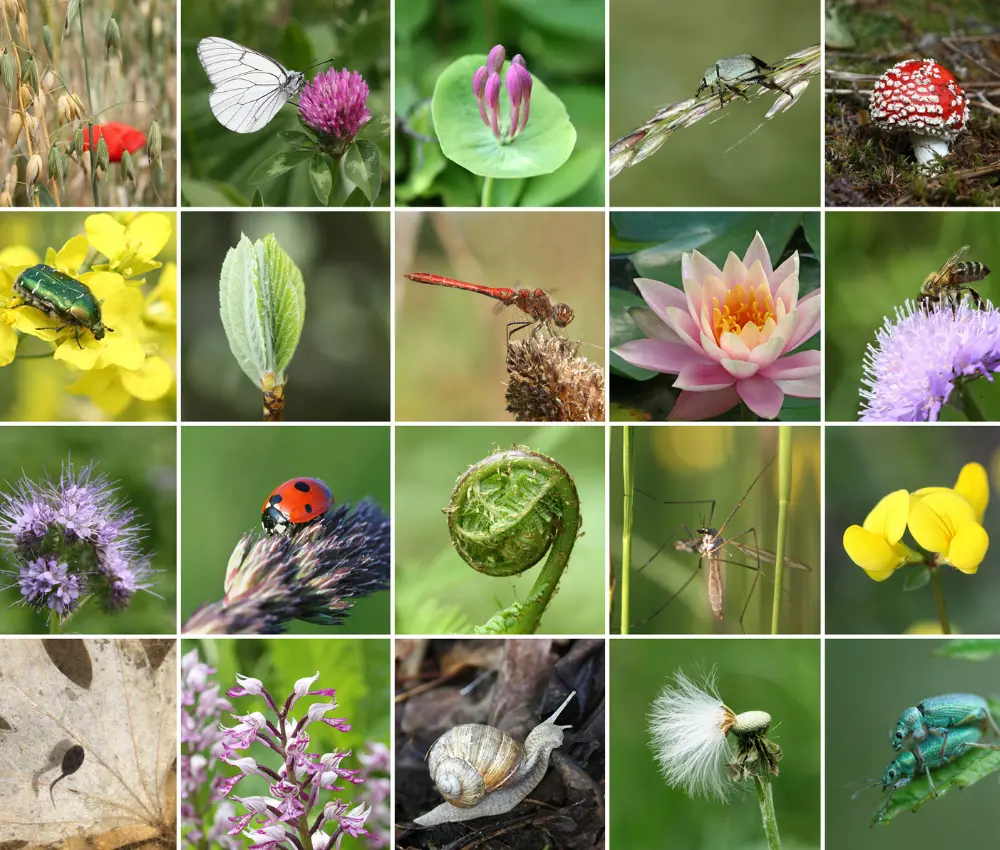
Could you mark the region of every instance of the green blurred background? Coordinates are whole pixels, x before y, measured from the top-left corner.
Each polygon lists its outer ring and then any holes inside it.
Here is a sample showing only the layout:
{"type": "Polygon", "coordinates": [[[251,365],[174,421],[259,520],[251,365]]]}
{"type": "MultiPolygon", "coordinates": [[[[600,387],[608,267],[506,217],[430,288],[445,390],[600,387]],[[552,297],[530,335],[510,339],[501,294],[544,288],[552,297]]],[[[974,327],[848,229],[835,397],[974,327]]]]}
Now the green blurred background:
{"type": "MultiPolygon", "coordinates": [[[[359,71],[371,90],[366,106],[373,115],[388,115],[390,102],[390,0],[181,0],[181,90],[181,204],[187,206],[249,206],[255,190],[246,180],[258,165],[268,158],[291,147],[278,137],[281,130],[301,130],[296,101],[287,104],[263,130],[249,134],[232,133],[217,122],[208,104],[211,86],[196,54],[197,42],[208,36],[222,36],[273,58],[290,70],[304,72],[309,80],[331,68],[359,71]]],[[[267,206],[320,206],[311,186],[307,167],[302,165],[279,177],[259,184],[267,206]]],[[[389,141],[387,136],[378,142],[382,160],[382,188],[376,205],[389,205],[389,141]]],[[[343,183],[335,183],[331,204],[344,202],[337,194],[343,183]]]]}
{"type": "MultiPolygon", "coordinates": [[[[37,484],[48,476],[58,481],[62,464],[71,459],[77,471],[93,461],[96,474],[104,473],[120,488],[117,497],[136,511],[136,522],[147,527],[140,545],[144,553],[151,554],[155,585],[150,589],[163,598],[138,590],[129,606],[120,614],[105,614],[92,601],[75,614],[66,628],[67,633],[96,634],[174,634],[176,629],[176,433],[174,427],[77,427],[20,426],[0,428],[0,480],[4,493],[11,493],[23,474],[37,484]]],[[[48,634],[45,616],[20,605],[21,596],[15,588],[0,592],[3,632],[10,634],[48,634]]],[[[5,555],[3,569],[12,569],[11,561],[5,555]]],[[[4,587],[14,578],[7,575],[4,587]]]]}
{"type": "Polygon", "coordinates": [[[467,468],[497,450],[518,444],[552,457],[572,475],[580,497],[583,526],[556,593],[542,619],[540,631],[547,634],[603,634],[606,567],[604,537],[604,429],[600,427],[524,427],[396,427],[395,601],[397,634],[470,632],[473,625],[481,625],[500,609],[527,597],[541,567],[537,565],[520,576],[504,578],[477,573],[462,560],[452,546],[444,513],[457,480],[467,468]]]}
{"type": "MultiPolygon", "coordinates": [[[[20,358],[0,370],[0,418],[11,421],[101,421],[110,418],[86,395],[70,393],[66,388],[80,379],[81,373],[64,362],[55,361],[52,357],[23,357],[54,350],[51,345],[29,336],[22,336],[19,342],[20,358]]],[[[43,261],[48,248],[58,251],[72,238],[86,234],[85,221],[93,213],[36,210],[32,212],[5,211],[0,229],[0,250],[15,247],[28,247],[43,261]]],[[[128,421],[173,421],[176,417],[176,393],[173,388],[164,397],[155,401],[143,402],[136,399],[116,418],[128,421]]],[[[174,234],[156,258],[170,269],[176,260],[176,216],[172,211],[161,213],[169,217],[174,226],[174,234]]],[[[147,296],[166,271],[160,268],[144,275],[147,283],[140,290],[147,296]]],[[[88,264],[108,261],[102,255],[92,252],[88,259],[88,264]]],[[[160,351],[169,361],[173,352],[160,351]]],[[[117,216],[125,222],[130,213],[117,216]]]]}
{"type": "Polygon", "coordinates": [[[509,59],[521,52],[530,71],[562,101],[577,132],[577,142],[570,160],[554,173],[522,181],[499,181],[493,190],[497,205],[515,205],[535,195],[535,206],[603,207],[605,195],[605,25],[603,0],[471,0],[438,4],[428,0],[410,0],[396,3],[395,104],[397,122],[396,143],[396,203],[423,206],[479,206],[483,180],[448,160],[434,141],[421,142],[413,133],[434,138],[430,102],[438,76],[455,60],[468,54],[486,54],[496,43],[504,44],[509,59]]]}
{"type": "MultiPolygon", "coordinates": [[[[296,476],[319,477],[331,487],[338,505],[348,502],[354,505],[368,496],[388,514],[390,505],[390,448],[388,427],[318,427],[284,426],[269,428],[187,426],[182,429],[182,561],[183,581],[181,618],[184,623],[198,606],[221,599],[226,565],[242,534],[252,531],[260,533],[261,507],[276,486],[296,476]]],[[[381,592],[359,599],[343,626],[329,627],[295,621],[291,634],[388,634],[390,630],[390,593],[381,592]]]]}
{"type": "MultiPolygon", "coordinates": [[[[765,122],[764,117],[778,93],[731,102],[720,112],[673,134],[652,158],[622,173],[611,182],[611,201],[613,206],[817,206],[821,192],[820,81],[815,77],[794,107],[765,122]]],[[[820,41],[821,3],[812,0],[761,0],[751,3],[740,0],[702,0],[696,3],[664,3],[659,0],[618,0],[611,5],[610,38],[610,140],[623,137],[654,115],[661,106],[693,97],[707,68],[719,59],[748,52],[771,64],[820,41]]]]}
{"type": "MultiPolygon", "coordinates": [[[[830,212],[826,214],[826,301],[825,306],[826,359],[825,384],[827,420],[854,421],[858,419],[863,357],[868,343],[874,342],[876,329],[908,298],[916,300],[925,277],[938,271],[954,252],[966,244],[971,246],[965,259],[983,262],[991,269],[1000,269],[1000,222],[992,216],[957,210],[945,212],[926,210],[916,217],[901,211],[871,212],[830,212]]],[[[1000,389],[978,380],[971,389],[994,419],[1000,419],[1000,389]]],[[[994,275],[973,285],[983,298],[996,304],[999,300],[994,275]]],[[[965,419],[947,406],[940,411],[942,420],[965,419]]]]}
{"type": "MultiPolygon", "coordinates": [[[[853,428],[826,427],[826,628],[828,633],[900,633],[924,623],[935,628],[938,622],[931,585],[904,593],[903,582],[915,570],[906,568],[884,582],[876,582],[850,560],[842,547],[843,532],[852,524],[862,525],[867,515],[883,497],[898,489],[916,490],[928,486],[953,487],[963,464],[975,461],[984,465],[991,479],[994,502],[988,507],[982,524],[993,537],[993,550],[989,551],[977,574],[971,577],[947,566],[940,570],[950,622],[956,633],[996,633],[999,629],[996,600],[1000,597],[1000,573],[996,568],[996,531],[1000,522],[1000,508],[994,503],[1000,474],[1000,433],[988,427],[938,427],[927,429],[902,426],[853,428]]],[[[908,532],[902,541],[919,550],[908,532]]]]}
{"type": "MultiPolygon", "coordinates": [[[[676,552],[671,542],[651,563],[650,559],[666,540],[686,538],[682,523],[694,532],[710,509],[710,505],[663,505],[659,500],[717,499],[711,527],[718,529],[758,475],[777,452],[777,427],[687,426],[634,426],[634,487],[651,495],[634,494],[630,620],[637,625],[676,593],[698,567],[697,555],[676,552]]],[[[811,572],[785,569],[781,622],[782,633],[820,633],[820,440],[818,427],[800,426],[792,428],[792,483],[786,551],[789,557],[811,568],[811,572]]],[[[755,570],[724,564],[725,620],[716,621],[707,602],[707,562],[689,586],[656,619],[632,629],[633,633],[663,634],[710,633],[740,633],[739,618],[755,576],[755,570]]],[[[754,526],[760,548],[774,550],[778,509],[777,460],[755,485],[725,531],[732,536],[754,526]]],[[[611,632],[620,634],[623,506],[623,480],[622,427],[611,427],[610,454],[610,517],[611,551],[616,581],[611,620],[611,632]]],[[[774,566],[762,560],[763,573],[751,598],[742,626],[749,633],[770,632],[774,566]]],[[[756,561],[735,551],[730,559],[756,567],[756,561]]],[[[752,542],[752,534],[739,540],[752,542]]]]}
{"type": "MultiPolygon", "coordinates": [[[[743,212],[692,211],[686,212],[617,211],[610,215],[610,348],[644,337],[628,311],[647,306],[633,280],[645,276],[683,289],[681,274],[682,254],[697,250],[722,269],[730,252],[742,259],[759,231],[775,269],[796,251],[800,254],[799,299],[820,287],[820,213],[747,211],[743,212]]],[[[673,388],[675,375],[649,371],[629,364],[611,350],[611,420],[665,419],[681,393],[673,388]]],[[[819,399],[786,396],[777,418],[783,421],[819,421],[820,415],[819,399]]],[[[716,421],[743,420],[755,417],[742,402],[717,417],[716,421]]],[[[800,345],[796,351],[821,348],[821,331],[800,345]]]]}
{"type": "MultiPolygon", "coordinates": [[[[579,355],[604,365],[604,292],[604,218],[599,212],[539,212],[441,213],[401,212],[396,215],[395,293],[396,301],[396,419],[426,421],[509,420],[504,395],[506,380],[506,324],[525,317],[515,306],[495,313],[498,302],[483,295],[417,283],[401,277],[409,271],[427,272],[493,287],[542,288],[556,301],[566,301],[576,310],[573,322],[562,331],[568,339],[584,341],[579,355]]],[[[531,331],[523,329],[514,339],[523,339],[531,331]]]]}
{"type": "MultiPolygon", "coordinates": [[[[184,654],[197,648],[201,660],[218,670],[212,681],[218,682],[221,695],[236,684],[235,674],[257,678],[279,702],[291,693],[297,679],[320,674],[313,688],[335,688],[338,707],[330,716],[347,718],[351,731],[342,732],[319,722],[309,725],[309,752],[319,754],[341,750],[354,752],[340,766],[351,771],[362,766],[357,756],[362,753],[366,742],[377,741],[388,746],[390,741],[390,641],[375,639],[342,639],[328,640],[306,639],[230,639],[198,640],[184,639],[181,643],[184,654]]],[[[274,716],[262,697],[247,696],[230,700],[234,706],[233,713],[242,715],[261,710],[269,719],[274,716]]],[[[270,794],[266,777],[248,776],[238,784],[235,794],[242,797],[270,794]]],[[[262,746],[254,746],[245,754],[276,770],[280,767],[280,759],[262,746]]],[[[344,791],[335,794],[346,802],[356,801],[367,787],[344,782],[344,791]]],[[[309,705],[331,701],[324,697],[308,697],[298,703],[292,713],[295,718],[304,714],[309,705]]],[[[220,761],[212,775],[234,776],[236,770],[220,761]]],[[[361,847],[361,840],[349,840],[344,847],[361,847]]],[[[223,714],[223,725],[231,725],[229,716],[223,714]]],[[[237,805],[236,814],[243,814],[244,808],[237,805]]]]}
{"type": "Polygon", "coordinates": [[[851,799],[852,793],[880,777],[896,755],[888,740],[901,711],[929,697],[952,692],[974,693],[990,699],[1000,697],[1000,656],[977,662],[933,655],[944,641],[910,640],[828,640],[826,646],[826,715],[828,722],[826,757],[826,847],[830,850],[932,850],[943,847],[996,847],[996,777],[987,777],[974,786],[927,803],[914,814],[903,812],[888,825],[870,828],[870,822],[885,796],[879,794],[880,785],[851,799]]]}
{"type": "Polygon", "coordinates": [[[288,372],[285,420],[382,421],[389,420],[389,217],[388,213],[302,212],[258,212],[232,213],[183,213],[185,229],[182,268],[184,283],[182,306],[184,329],[181,351],[183,391],[182,414],[185,420],[261,420],[262,394],[244,374],[230,351],[219,313],[219,276],[227,252],[238,243],[242,233],[253,241],[274,232],[283,250],[295,261],[304,275],[307,309],[301,337],[288,372]]]}
{"type": "Polygon", "coordinates": [[[755,794],[749,786],[743,799],[735,798],[727,805],[702,799],[691,800],[683,790],[669,788],[661,777],[650,746],[646,716],[654,699],[678,669],[693,678],[717,665],[719,696],[735,711],[763,710],[773,715],[771,738],[783,748],[779,775],[772,780],[774,802],[783,850],[801,850],[820,847],[820,649],[818,640],[611,640],[611,701],[610,782],[611,844],[617,848],[662,847],[690,850],[761,850],[767,847],[755,794]]]}

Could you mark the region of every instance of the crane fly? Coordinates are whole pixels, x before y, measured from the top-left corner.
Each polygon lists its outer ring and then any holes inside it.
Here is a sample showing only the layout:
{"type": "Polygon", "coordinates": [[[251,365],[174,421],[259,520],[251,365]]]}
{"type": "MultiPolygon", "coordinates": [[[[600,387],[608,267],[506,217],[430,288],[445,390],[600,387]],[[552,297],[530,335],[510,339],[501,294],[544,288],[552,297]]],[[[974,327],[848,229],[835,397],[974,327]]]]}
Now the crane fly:
{"type": "MultiPolygon", "coordinates": [[[[758,474],[718,529],[710,527],[717,500],[691,500],[677,501],[657,500],[664,504],[710,504],[708,519],[693,533],[686,525],[682,525],[688,539],[676,540],[671,535],[636,572],[640,572],[647,566],[671,543],[676,551],[699,555],[698,567],[672,596],[647,617],[631,626],[638,627],[654,619],[685,590],[698,574],[704,562],[708,560],[708,593],[711,610],[715,619],[721,621],[724,616],[724,594],[722,564],[728,564],[754,570],[755,576],[739,619],[740,628],[745,632],[743,621],[751,598],[762,573],[761,561],[776,563],[776,553],[758,546],[756,529],[752,527],[726,538],[725,530],[756,484],[773,463],[777,455],[775,455],[758,474]],[[725,558],[727,547],[756,560],[756,566],[725,558]],[[748,537],[752,537],[752,544],[746,541],[748,537]]],[[[792,569],[809,572],[810,567],[785,557],[784,565],[792,569]]],[[[656,498],[641,490],[636,490],[644,495],[656,498]]]]}

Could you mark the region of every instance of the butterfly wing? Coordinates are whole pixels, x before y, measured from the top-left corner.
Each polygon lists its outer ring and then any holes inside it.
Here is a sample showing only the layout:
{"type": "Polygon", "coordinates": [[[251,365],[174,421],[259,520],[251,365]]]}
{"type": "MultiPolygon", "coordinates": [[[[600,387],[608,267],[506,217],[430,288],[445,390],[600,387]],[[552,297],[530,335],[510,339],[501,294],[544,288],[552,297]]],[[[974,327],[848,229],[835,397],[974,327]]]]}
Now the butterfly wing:
{"type": "Polygon", "coordinates": [[[209,37],[200,41],[197,50],[199,59],[214,87],[209,99],[210,106],[217,120],[229,130],[239,133],[252,133],[266,126],[289,99],[297,94],[304,82],[303,75],[289,71],[273,59],[229,40],[217,37],[209,37]]]}

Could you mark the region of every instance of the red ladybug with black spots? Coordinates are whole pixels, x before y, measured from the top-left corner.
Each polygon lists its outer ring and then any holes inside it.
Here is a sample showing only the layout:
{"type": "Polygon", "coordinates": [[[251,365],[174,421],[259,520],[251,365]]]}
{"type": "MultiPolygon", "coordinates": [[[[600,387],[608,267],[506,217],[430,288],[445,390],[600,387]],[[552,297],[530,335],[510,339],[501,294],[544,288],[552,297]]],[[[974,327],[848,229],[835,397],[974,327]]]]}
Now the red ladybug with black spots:
{"type": "Polygon", "coordinates": [[[314,478],[295,478],[283,483],[274,490],[263,506],[261,518],[263,530],[270,535],[285,535],[294,532],[323,515],[335,503],[332,491],[322,480],[314,478]]]}

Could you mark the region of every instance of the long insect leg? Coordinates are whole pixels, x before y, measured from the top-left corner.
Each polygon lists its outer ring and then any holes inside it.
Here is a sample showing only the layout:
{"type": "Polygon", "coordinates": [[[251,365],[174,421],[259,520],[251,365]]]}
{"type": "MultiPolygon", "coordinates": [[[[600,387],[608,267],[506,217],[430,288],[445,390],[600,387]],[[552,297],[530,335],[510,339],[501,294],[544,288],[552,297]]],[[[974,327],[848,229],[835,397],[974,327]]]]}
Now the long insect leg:
{"type": "Polygon", "coordinates": [[[737,535],[735,539],[748,533],[752,533],[754,541],[754,549],[756,553],[757,562],[756,573],[750,590],[742,610],[739,622],[741,630],[745,633],[743,622],[749,603],[760,577],[762,570],[761,570],[759,550],[757,543],[756,532],[753,527],[737,535]]]}
{"type": "Polygon", "coordinates": [[[726,519],[722,524],[718,530],[717,535],[721,537],[726,527],[735,514],[745,501],[751,491],[759,480],[774,462],[777,457],[777,452],[755,478],[748,488],[741,499],[734,507],[726,519]]]}
{"type": "Polygon", "coordinates": [[[694,579],[700,571],[703,562],[699,560],[698,568],[694,571],[684,583],[668,600],[649,616],[642,620],[632,624],[632,628],[639,627],[649,622],[655,618],[679,596],[694,579]]]}

